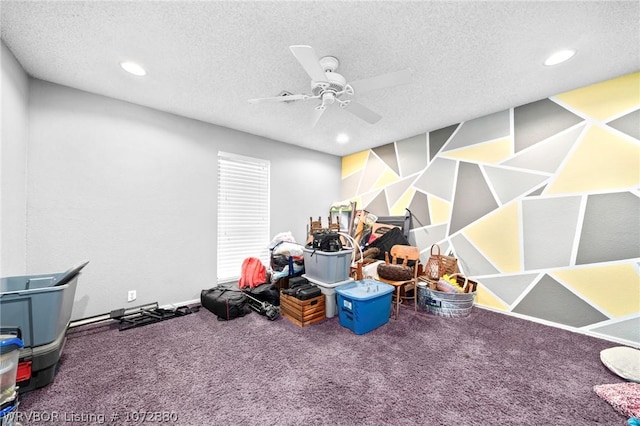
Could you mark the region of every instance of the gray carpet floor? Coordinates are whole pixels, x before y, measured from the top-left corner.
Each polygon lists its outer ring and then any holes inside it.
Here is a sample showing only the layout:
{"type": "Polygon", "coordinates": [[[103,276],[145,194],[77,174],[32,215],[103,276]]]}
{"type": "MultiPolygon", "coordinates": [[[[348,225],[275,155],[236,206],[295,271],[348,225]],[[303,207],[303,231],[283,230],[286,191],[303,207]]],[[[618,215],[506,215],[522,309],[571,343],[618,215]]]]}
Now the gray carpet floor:
{"type": "Polygon", "coordinates": [[[181,425],[587,425],[624,425],[627,420],[593,392],[593,385],[622,382],[600,363],[599,352],[615,343],[473,307],[469,318],[441,318],[403,308],[399,318],[361,336],[339,325],[338,316],[303,328],[282,317],[273,322],[255,313],[223,323],[207,310],[134,329],[119,332],[114,321],[70,329],[55,381],[45,387],[22,395],[20,408],[23,424],[43,424],[25,421],[28,416],[57,414],[45,424],[107,424],[158,423],[181,425]]]}

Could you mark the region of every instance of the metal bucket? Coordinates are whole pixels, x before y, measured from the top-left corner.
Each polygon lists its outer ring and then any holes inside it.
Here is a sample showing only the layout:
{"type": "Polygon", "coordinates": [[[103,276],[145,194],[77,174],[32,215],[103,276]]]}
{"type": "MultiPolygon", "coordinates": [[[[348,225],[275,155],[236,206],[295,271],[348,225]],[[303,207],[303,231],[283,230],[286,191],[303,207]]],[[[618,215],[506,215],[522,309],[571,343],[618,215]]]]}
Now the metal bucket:
{"type": "Polygon", "coordinates": [[[471,312],[476,294],[476,292],[468,293],[448,293],[428,288],[424,283],[418,283],[418,308],[423,312],[434,315],[446,317],[467,317],[471,312]]]}

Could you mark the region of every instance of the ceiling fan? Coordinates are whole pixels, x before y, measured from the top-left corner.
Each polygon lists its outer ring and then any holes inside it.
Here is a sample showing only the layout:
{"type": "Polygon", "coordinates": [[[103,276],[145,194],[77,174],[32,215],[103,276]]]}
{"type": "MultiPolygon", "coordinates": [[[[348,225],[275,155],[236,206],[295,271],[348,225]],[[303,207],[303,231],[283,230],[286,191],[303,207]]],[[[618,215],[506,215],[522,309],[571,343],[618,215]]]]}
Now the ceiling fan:
{"type": "Polygon", "coordinates": [[[254,104],[265,102],[289,102],[303,100],[319,99],[321,103],[315,107],[313,116],[312,127],[316,125],[329,104],[337,103],[341,108],[350,112],[361,119],[371,124],[375,124],[382,118],[380,115],[352,99],[345,99],[345,97],[363,93],[373,90],[412,83],[411,71],[407,69],[380,75],[347,83],[346,79],[335,71],[339,65],[338,59],[332,56],[326,56],[319,59],[311,46],[301,45],[290,46],[290,50],[311,78],[311,94],[285,94],[274,97],[251,99],[247,102],[254,104]]]}

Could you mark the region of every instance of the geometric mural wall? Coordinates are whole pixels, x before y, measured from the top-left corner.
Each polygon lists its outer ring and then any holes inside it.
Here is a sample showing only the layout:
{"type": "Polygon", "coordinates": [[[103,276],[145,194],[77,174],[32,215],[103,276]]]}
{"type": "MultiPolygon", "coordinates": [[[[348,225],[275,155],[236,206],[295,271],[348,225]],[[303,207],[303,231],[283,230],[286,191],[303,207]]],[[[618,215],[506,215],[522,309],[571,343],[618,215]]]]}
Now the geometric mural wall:
{"type": "Polygon", "coordinates": [[[628,75],[398,141],[342,158],[342,197],[379,216],[403,215],[407,207],[414,215],[411,243],[419,246],[425,261],[433,243],[458,257],[461,271],[480,283],[476,304],[598,334],[640,347],[640,71],[628,75]]]}

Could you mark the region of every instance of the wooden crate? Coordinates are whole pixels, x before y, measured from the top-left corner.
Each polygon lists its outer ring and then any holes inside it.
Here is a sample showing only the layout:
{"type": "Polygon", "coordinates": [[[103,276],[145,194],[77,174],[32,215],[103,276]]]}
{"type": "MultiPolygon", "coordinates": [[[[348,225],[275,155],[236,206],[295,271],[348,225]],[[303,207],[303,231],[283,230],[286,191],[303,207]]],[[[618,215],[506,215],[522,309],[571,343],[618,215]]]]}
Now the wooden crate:
{"type": "Polygon", "coordinates": [[[280,314],[301,327],[319,322],[325,318],[325,295],[323,294],[315,298],[306,300],[300,300],[292,296],[287,295],[281,292],[280,297],[280,314]]]}

